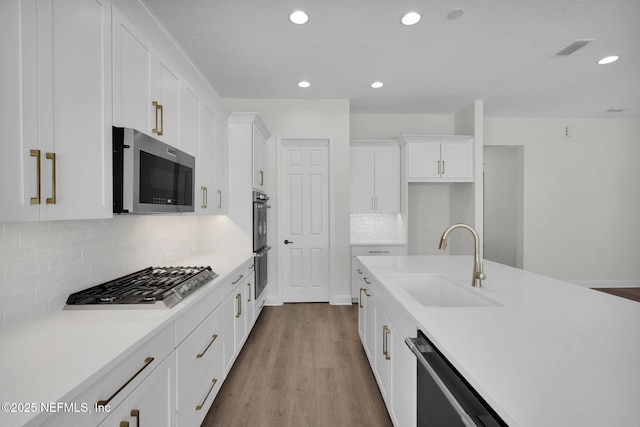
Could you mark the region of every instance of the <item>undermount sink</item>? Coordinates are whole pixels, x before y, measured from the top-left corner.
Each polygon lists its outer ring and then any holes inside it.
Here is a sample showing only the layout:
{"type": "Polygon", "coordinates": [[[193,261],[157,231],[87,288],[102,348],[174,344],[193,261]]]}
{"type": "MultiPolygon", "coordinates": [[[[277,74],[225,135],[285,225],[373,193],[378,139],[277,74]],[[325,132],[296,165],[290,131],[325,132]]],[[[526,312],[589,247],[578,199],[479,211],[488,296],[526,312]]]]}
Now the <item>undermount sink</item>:
{"type": "Polygon", "coordinates": [[[391,275],[393,282],[400,286],[413,298],[422,305],[426,307],[488,307],[501,305],[479,294],[472,289],[470,284],[462,285],[439,274],[403,274],[401,275],[391,275]],[[468,285],[469,289],[463,287],[468,285]]]}

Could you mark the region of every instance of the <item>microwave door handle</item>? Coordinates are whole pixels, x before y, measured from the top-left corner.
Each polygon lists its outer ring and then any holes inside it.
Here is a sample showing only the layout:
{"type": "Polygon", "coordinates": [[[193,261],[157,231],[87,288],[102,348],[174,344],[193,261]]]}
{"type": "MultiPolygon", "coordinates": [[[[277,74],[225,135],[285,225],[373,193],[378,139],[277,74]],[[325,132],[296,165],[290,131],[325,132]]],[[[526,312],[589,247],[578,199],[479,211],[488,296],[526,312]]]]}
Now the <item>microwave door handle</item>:
{"type": "Polygon", "coordinates": [[[431,376],[435,383],[454,409],[458,414],[465,425],[470,427],[476,425],[469,415],[467,414],[458,401],[422,354],[417,345],[418,338],[406,338],[405,343],[414,354],[422,367],[426,369],[427,373],[431,376]]]}

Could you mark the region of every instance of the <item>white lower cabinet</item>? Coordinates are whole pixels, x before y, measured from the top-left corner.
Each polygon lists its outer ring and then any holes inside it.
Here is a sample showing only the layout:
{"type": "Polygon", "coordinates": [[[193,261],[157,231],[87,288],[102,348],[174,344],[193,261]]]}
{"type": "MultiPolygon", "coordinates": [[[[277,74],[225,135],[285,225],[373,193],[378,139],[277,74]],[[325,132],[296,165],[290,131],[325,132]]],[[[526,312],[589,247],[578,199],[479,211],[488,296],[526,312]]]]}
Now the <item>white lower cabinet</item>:
{"type": "Polygon", "coordinates": [[[219,305],[176,350],[177,365],[178,421],[178,426],[191,426],[200,425],[217,394],[224,379],[223,348],[222,342],[223,338],[223,309],[219,305]]]}
{"type": "Polygon", "coordinates": [[[112,369],[103,374],[100,379],[70,400],[74,405],[86,405],[90,411],[82,412],[73,411],[67,412],[60,412],[45,420],[41,425],[48,426],[72,426],[115,425],[121,425],[118,423],[129,421],[126,414],[136,409],[145,413],[145,418],[160,420],[168,419],[169,423],[149,423],[155,426],[170,426],[176,424],[171,420],[175,419],[175,394],[173,353],[175,340],[175,331],[172,323],[155,335],[140,347],[124,358],[112,369]],[[116,424],[109,424],[111,420],[116,424]]]}
{"type": "Polygon", "coordinates": [[[224,356],[225,376],[229,372],[243,344],[247,334],[246,309],[245,307],[247,283],[249,279],[248,272],[244,270],[231,282],[232,290],[223,303],[224,345],[224,356]]]}
{"type": "Polygon", "coordinates": [[[379,387],[384,400],[389,408],[391,399],[391,359],[390,336],[392,332],[390,321],[385,312],[376,304],[375,313],[375,322],[367,325],[368,326],[374,325],[375,332],[380,338],[374,350],[375,368],[375,372],[379,387]]]}
{"type": "Polygon", "coordinates": [[[417,371],[416,358],[403,341],[408,336],[415,335],[415,325],[411,319],[399,310],[398,306],[388,302],[392,299],[362,265],[358,259],[354,257],[352,277],[358,277],[361,284],[359,302],[359,335],[393,424],[399,427],[411,427],[416,425],[416,401],[417,397],[416,380],[417,371]]]}
{"type": "Polygon", "coordinates": [[[174,372],[175,366],[175,353],[172,352],[117,408],[110,411],[109,416],[99,425],[107,427],[138,427],[144,425],[159,427],[170,427],[176,425],[174,372]]]}

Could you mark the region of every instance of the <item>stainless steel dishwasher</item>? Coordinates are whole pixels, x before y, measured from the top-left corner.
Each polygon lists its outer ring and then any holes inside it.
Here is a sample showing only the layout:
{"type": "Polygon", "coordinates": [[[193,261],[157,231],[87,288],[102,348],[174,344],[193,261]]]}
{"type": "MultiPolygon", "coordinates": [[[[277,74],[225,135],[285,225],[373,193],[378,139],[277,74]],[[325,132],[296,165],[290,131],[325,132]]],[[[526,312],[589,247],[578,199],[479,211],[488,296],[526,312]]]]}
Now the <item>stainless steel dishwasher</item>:
{"type": "Polygon", "coordinates": [[[507,425],[446,359],[428,339],[419,329],[417,338],[407,338],[405,342],[418,359],[417,370],[417,427],[430,426],[446,427],[453,426],[485,426],[490,427],[507,425]]]}

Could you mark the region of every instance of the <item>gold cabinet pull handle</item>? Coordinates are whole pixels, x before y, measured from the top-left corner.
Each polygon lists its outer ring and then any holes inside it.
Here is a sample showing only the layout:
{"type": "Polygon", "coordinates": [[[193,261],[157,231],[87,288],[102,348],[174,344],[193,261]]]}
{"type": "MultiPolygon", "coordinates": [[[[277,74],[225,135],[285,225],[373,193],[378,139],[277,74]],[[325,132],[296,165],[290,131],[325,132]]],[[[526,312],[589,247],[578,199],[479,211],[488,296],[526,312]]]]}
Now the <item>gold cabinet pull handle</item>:
{"type": "Polygon", "coordinates": [[[384,325],[383,328],[383,356],[384,354],[386,360],[390,360],[391,358],[388,349],[388,337],[391,332],[390,328],[386,325],[384,325]]]}
{"type": "Polygon", "coordinates": [[[218,337],[218,335],[217,334],[213,334],[211,340],[204,350],[200,353],[196,355],[196,358],[202,358],[204,355],[215,341],[218,337]]]}
{"type": "Polygon", "coordinates": [[[127,421],[122,421],[121,423],[120,421],[120,426],[118,427],[129,427],[129,422],[127,421]]]}
{"type": "Polygon", "coordinates": [[[252,301],[251,292],[251,288],[252,284],[251,283],[247,283],[248,289],[249,287],[249,293],[248,291],[249,296],[248,297],[247,302],[251,302],[252,301]]]}
{"type": "Polygon", "coordinates": [[[155,128],[151,130],[154,134],[155,133],[160,136],[163,135],[163,106],[156,101],[153,101],[152,104],[155,108],[155,128]],[[158,119],[160,116],[160,120],[158,119]]]}
{"type": "Polygon", "coordinates": [[[130,413],[131,416],[136,418],[136,427],[140,427],[140,411],[136,409],[132,409],[130,413]]]}
{"type": "Polygon", "coordinates": [[[232,282],[232,285],[234,285],[238,283],[244,276],[245,275],[240,275],[239,278],[232,282]]]}
{"type": "Polygon", "coordinates": [[[204,406],[207,399],[215,386],[217,382],[217,379],[215,378],[212,379],[212,384],[209,390],[203,400],[201,404],[196,406],[196,410],[198,411],[202,409],[204,406]]]}
{"type": "Polygon", "coordinates": [[[442,160],[442,175],[445,175],[445,162],[446,161],[442,160]]]}
{"type": "Polygon", "coordinates": [[[50,152],[46,153],[46,159],[53,161],[52,162],[52,194],[51,192],[52,197],[46,199],[46,203],[49,204],[56,204],[56,154],[50,152]]]}
{"type": "Polygon", "coordinates": [[[202,201],[201,208],[206,209],[207,207],[207,187],[203,186],[201,186],[202,196],[202,201]]]}
{"type": "Polygon", "coordinates": [[[36,165],[37,187],[37,196],[30,198],[30,204],[34,205],[35,204],[41,204],[41,154],[40,150],[33,150],[33,148],[30,152],[30,156],[36,157],[36,165]]]}
{"type": "Polygon", "coordinates": [[[236,318],[239,318],[241,315],[242,296],[240,293],[236,295],[237,303],[237,311],[236,318]]]}
{"type": "Polygon", "coordinates": [[[264,184],[264,173],[261,169],[260,171],[260,186],[263,186],[264,184]]]}
{"type": "Polygon", "coordinates": [[[368,279],[367,277],[363,277],[363,281],[367,284],[370,285],[371,283],[368,279]]]}
{"type": "Polygon", "coordinates": [[[217,190],[218,196],[218,208],[222,208],[222,190],[217,190]]]}
{"type": "Polygon", "coordinates": [[[134,374],[117,390],[108,398],[105,400],[100,400],[95,404],[98,406],[105,406],[120,392],[130,383],[146,368],[154,361],[154,357],[147,357],[144,362],[144,365],[134,374]]]}
{"type": "Polygon", "coordinates": [[[362,303],[362,292],[365,291],[365,288],[360,288],[359,303],[359,308],[364,308],[363,304],[362,303]]]}

